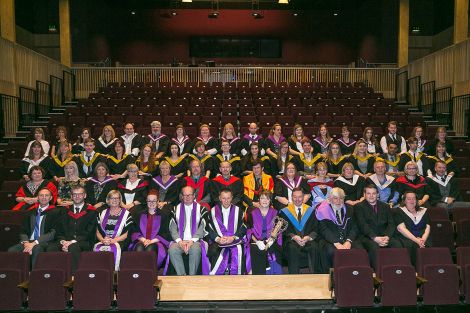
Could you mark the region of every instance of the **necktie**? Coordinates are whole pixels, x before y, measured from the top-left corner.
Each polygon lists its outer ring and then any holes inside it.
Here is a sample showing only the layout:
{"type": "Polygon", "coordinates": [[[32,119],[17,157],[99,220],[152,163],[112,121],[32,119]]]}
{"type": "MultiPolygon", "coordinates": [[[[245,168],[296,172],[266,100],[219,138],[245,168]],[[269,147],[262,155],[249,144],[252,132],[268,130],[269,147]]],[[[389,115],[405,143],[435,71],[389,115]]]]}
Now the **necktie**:
{"type": "MultiPolygon", "coordinates": [[[[91,165],[87,165],[87,174],[88,176],[91,172],[91,165]]],[[[89,163],[91,159],[91,155],[86,155],[87,161],[89,163]]]]}
{"type": "Polygon", "coordinates": [[[336,210],[336,217],[338,224],[342,224],[341,215],[341,214],[340,210],[336,210]]]}
{"type": "Polygon", "coordinates": [[[446,180],[446,176],[442,176],[441,178],[442,182],[445,182],[446,180]]]}
{"type": "Polygon", "coordinates": [[[77,214],[80,212],[80,208],[79,207],[75,207],[74,209],[74,213],[77,214]]]}
{"type": "Polygon", "coordinates": [[[378,207],[376,203],[373,207],[373,210],[376,215],[378,211],[378,207]]]}
{"type": "Polygon", "coordinates": [[[395,142],[396,142],[396,136],[394,135],[392,135],[392,141],[395,142]]]}
{"type": "Polygon", "coordinates": [[[252,141],[256,138],[255,137],[254,135],[251,135],[251,139],[252,141]]]}
{"type": "Polygon", "coordinates": [[[40,209],[38,209],[37,214],[35,220],[34,230],[33,235],[33,239],[36,240],[39,238],[40,234],[40,224],[42,212],[40,209]]]}
{"type": "Polygon", "coordinates": [[[228,161],[228,156],[226,154],[225,158],[225,161],[228,161]]]}
{"type": "Polygon", "coordinates": [[[392,156],[390,157],[392,162],[395,162],[395,156],[392,156]]]}
{"type": "Polygon", "coordinates": [[[302,218],[302,211],[300,207],[296,210],[298,210],[297,217],[298,221],[300,222],[302,218]]]}

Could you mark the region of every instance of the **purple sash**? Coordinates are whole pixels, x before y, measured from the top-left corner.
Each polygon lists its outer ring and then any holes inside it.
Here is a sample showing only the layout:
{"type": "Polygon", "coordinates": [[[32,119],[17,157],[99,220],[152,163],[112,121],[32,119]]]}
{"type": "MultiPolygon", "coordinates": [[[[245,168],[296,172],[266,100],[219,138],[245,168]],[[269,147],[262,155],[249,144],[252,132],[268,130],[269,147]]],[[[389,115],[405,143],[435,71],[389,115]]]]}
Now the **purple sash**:
{"type": "Polygon", "coordinates": [[[154,177],[152,180],[163,189],[166,190],[177,180],[176,176],[171,175],[166,184],[164,184],[162,179],[161,175],[154,177]]]}
{"type": "MultiPolygon", "coordinates": [[[[210,271],[210,265],[209,261],[207,257],[207,251],[206,242],[202,238],[199,239],[201,250],[201,266],[203,275],[208,275],[210,271]]],[[[183,201],[180,205],[180,211],[179,218],[177,222],[178,224],[178,229],[180,238],[183,239],[184,237],[184,230],[186,221],[185,220],[185,207],[183,201]]],[[[198,227],[197,223],[196,218],[197,203],[194,201],[191,216],[191,235],[193,238],[197,231],[198,227]]],[[[164,275],[166,275],[168,269],[169,263],[169,256],[166,260],[164,271],[164,275]]],[[[172,241],[169,246],[176,242],[172,241]]]]}
{"type": "Polygon", "coordinates": [[[317,207],[316,212],[316,216],[318,221],[325,220],[329,220],[333,222],[335,224],[343,229],[346,229],[347,224],[349,220],[350,219],[346,217],[346,208],[343,204],[342,209],[342,215],[344,216],[342,225],[339,223],[333,209],[328,201],[324,201],[317,207]]]}
{"type": "MultiPolygon", "coordinates": [[[[151,231],[151,238],[147,239],[152,239],[157,238],[159,241],[155,243],[158,247],[157,256],[157,270],[163,263],[163,262],[167,256],[167,250],[169,247],[169,242],[158,234],[160,230],[161,224],[161,215],[154,215],[151,231]]],[[[148,219],[148,214],[143,214],[140,219],[139,230],[141,231],[133,233],[131,239],[133,241],[129,247],[129,250],[133,250],[138,242],[139,237],[146,237],[145,234],[146,234],[148,219]]]]}
{"type": "Polygon", "coordinates": [[[282,136],[280,136],[279,140],[277,140],[273,137],[275,136],[270,135],[269,137],[268,135],[268,139],[269,139],[275,144],[276,150],[278,150],[280,145],[284,140],[285,142],[285,138],[282,136]]]}
{"type": "MultiPolygon", "coordinates": [[[[239,261],[238,250],[242,247],[238,245],[234,245],[236,246],[222,248],[221,255],[218,259],[211,272],[211,274],[220,275],[224,274],[230,262],[230,267],[229,272],[232,274],[237,274],[239,270],[239,261]]],[[[213,208],[215,217],[215,222],[218,226],[217,230],[221,230],[220,231],[219,235],[226,236],[234,236],[235,232],[235,206],[233,205],[230,206],[230,210],[228,218],[228,228],[224,226],[222,212],[221,206],[217,205],[213,208]]]]}
{"type": "MultiPolygon", "coordinates": [[[[100,242],[95,245],[93,250],[96,252],[103,251],[109,251],[113,252],[115,268],[115,271],[119,269],[121,250],[119,243],[113,244],[107,246],[100,242]]],[[[113,234],[110,238],[114,238],[118,236],[118,231],[121,225],[124,216],[126,211],[122,209],[121,210],[119,217],[114,227],[113,234]]],[[[103,232],[106,233],[105,230],[106,225],[109,218],[110,213],[110,209],[107,209],[104,214],[103,220],[101,221],[100,226],[103,232]]]]}

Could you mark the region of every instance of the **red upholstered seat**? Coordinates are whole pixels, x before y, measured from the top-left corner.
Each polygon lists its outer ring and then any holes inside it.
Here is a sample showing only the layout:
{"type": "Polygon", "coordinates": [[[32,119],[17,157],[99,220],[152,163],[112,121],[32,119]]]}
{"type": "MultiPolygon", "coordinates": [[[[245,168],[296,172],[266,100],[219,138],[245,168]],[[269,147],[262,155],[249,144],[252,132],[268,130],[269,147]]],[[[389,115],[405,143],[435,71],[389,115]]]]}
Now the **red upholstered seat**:
{"type": "Polygon", "coordinates": [[[0,311],[13,311],[21,309],[25,298],[24,292],[18,287],[19,284],[29,279],[30,255],[22,252],[0,252],[0,275],[3,277],[0,280],[0,311]]]}
{"type": "Polygon", "coordinates": [[[411,264],[407,250],[402,248],[388,248],[386,249],[377,249],[377,255],[376,274],[383,282],[379,289],[379,293],[381,300],[382,306],[407,306],[416,305],[417,299],[416,288],[415,269],[411,264]]]}
{"type": "Polygon", "coordinates": [[[459,303],[459,280],[457,266],[453,264],[451,254],[448,248],[426,248],[417,250],[417,271],[420,276],[424,277],[427,281],[422,287],[420,291],[425,305],[434,305],[457,304],[459,303]]]}

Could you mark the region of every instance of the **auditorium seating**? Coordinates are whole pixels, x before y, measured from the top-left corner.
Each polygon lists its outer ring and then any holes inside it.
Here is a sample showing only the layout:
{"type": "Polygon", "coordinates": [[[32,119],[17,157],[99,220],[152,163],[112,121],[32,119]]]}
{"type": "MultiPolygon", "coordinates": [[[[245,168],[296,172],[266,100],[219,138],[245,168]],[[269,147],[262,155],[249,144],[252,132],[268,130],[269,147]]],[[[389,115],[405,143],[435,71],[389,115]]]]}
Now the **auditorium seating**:
{"type": "Polygon", "coordinates": [[[64,286],[65,283],[71,280],[71,255],[67,253],[57,252],[43,252],[38,255],[34,269],[30,272],[30,279],[28,289],[28,304],[30,309],[34,311],[48,311],[65,310],[67,306],[67,302],[70,296],[67,290],[64,286]]]}
{"type": "Polygon", "coordinates": [[[0,311],[14,311],[19,310],[23,307],[23,303],[25,300],[25,295],[22,289],[18,288],[19,284],[28,280],[29,276],[30,258],[29,254],[18,252],[9,253],[5,252],[0,252],[0,307],[0,311]]]}
{"type": "Polygon", "coordinates": [[[74,276],[73,293],[73,305],[75,310],[106,310],[110,309],[112,302],[114,293],[113,289],[114,273],[114,261],[112,252],[82,252],[80,255],[79,264],[74,276]]]}
{"type": "Polygon", "coordinates": [[[407,250],[402,248],[390,248],[388,249],[377,249],[377,256],[376,275],[381,281],[380,287],[378,291],[383,306],[407,306],[416,305],[416,274],[415,269],[411,264],[407,250]]]}
{"type": "Polygon", "coordinates": [[[457,264],[460,268],[460,278],[462,282],[461,287],[461,291],[465,298],[466,304],[470,303],[470,251],[470,247],[457,247],[457,264]]]}
{"type": "Polygon", "coordinates": [[[423,303],[426,305],[434,305],[457,304],[459,303],[459,279],[457,267],[453,264],[450,252],[447,248],[426,248],[417,250],[417,263],[416,267],[418,275],[419,275],[427,280],[421,288],[420,293],[423,297],[423,303]]]}
{"type": "Polygon", "coordinates": [[[120,310],[152,310],[155,306],[157,291],[155,285],[157,282],[156,254],[151,250],[146,252],[123,252],[118,275],[117,298],[117,305],[120,310]]]}
{"type": "Polygon", "coordinates": [[[374,297],[373,271],[369,264],[369,259],[367,253],[364,249],[353,249],[349,250],[336,250],[334,256],[334,273],[333,271],[334,290],[336,301],[338,307],[365,307],[373,305],[374,297]]]}

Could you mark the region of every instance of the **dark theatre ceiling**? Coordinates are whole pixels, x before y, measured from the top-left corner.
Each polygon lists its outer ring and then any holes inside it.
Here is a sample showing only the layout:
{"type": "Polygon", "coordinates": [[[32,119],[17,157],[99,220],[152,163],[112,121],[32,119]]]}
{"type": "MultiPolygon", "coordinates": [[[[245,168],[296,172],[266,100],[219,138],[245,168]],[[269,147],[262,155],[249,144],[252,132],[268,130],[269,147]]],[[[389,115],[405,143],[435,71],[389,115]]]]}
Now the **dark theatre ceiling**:
{"type": "MultiPolygon", "coordinates": [[[[185,62],[189,55],[187,42],[191,36],[255,36],[264,38],[269,36],[279,38],[285,49],[298,49],[299,58],[283,53],[283,59],[270,60],[274,63],[315,63],[346,64],[366,54],[375,62],[393,63],[396,59],[396,48],[398,21],[398,0],[290,0],[288,4],[277,4],[278,0],[221,0],[217,1],[203,0],[194,0],[190,3],[183,3],[179,0],[71,0],[71,23],[73,58],[75,62],[99,61],[108,57],[115,61],[131,64],[165,63],[170,62],[169,55],[158,55],[164,48],[185,62]],[[314,53],[326,55],[335,50],[335,55],[331,59],[306,57],[309,49],[314,53]],[[254,11],[260,11],[264,18],[255,23],[250,15],[254,11]],[[221,14],[215,19],[208,19],[208,13],[215,9],[221,14]],[[172,16],[171,12],[176,12],[177,16],[172,16]],[[243,30],[250,27],[252,31],[243,30]]],[[[419,26],[422,35],[434,35],[451,26],[453,21],[453,0],[410,0],[410,27],[419,26]]],[[[16,0],[16,21],[18,25],[34,33],[41,34],[48,33],[50,26],[55,26],[59,32],[58,0],[16,0]]]]}

